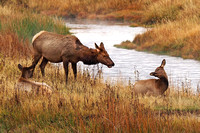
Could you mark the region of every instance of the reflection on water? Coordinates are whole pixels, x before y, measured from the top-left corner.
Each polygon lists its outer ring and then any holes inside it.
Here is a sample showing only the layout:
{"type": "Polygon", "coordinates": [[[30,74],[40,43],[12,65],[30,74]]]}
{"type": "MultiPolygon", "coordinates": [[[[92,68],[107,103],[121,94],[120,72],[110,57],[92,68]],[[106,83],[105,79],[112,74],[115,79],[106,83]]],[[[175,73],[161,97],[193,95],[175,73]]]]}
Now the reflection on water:
{"type": "MultiPolygon", "coordinates": [[[[115,65],[113,68],[108,68],[105,66],[103,66],[103,76],[110,79],[114,80],[123,79],[129,80],[133,83],[135,79],[135,75],[134,73],[136,69],[139,73],[139,79],[145,79],[154,78],[148,74],[155,70],[161,63],[162,59],[166,58],[166,63],[165,70],[167,73],[170,80],[174,83],[180,87],[184,84],[184,85],[188,84],[190,86],[195,90],[196,90],[198,82],[200,81],[200,62],[194,60],[178,58],[179,57],[173,57],[162,55],[157,55],[143,52],[139,52],[134,50],[128,50],[124,49],[116,48],[112,45],[122,43],[120,42],[128,40],[132,41],[135,36],[142,33],[146,31],[146,29],[141,27],[137,27],[133,28],[127,25],[107,23],[103,22],[100,23],[94,22],[91,23],[78,21],[66,21],[66,25],[71,28],[71,32],[78,37],[83,44],[89,47],[94,48],[94,43],[100,44],[100,42],[104,42],[105,48],[108,52],[112,60],[114,61],[115,65]]],[[[88,66],[79,63],[80,66],[88,67],[88,66]]],[[[92,65],[88,68],[94,68],[92,65]]]]}

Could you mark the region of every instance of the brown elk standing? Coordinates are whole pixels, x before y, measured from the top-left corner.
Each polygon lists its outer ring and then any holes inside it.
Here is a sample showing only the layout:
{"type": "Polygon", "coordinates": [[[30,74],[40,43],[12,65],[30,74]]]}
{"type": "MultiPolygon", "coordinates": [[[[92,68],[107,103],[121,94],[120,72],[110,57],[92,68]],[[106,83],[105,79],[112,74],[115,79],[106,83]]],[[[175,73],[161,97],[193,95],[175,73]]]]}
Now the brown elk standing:
{"type": "Polygon", "coordinates": [[[168,78],[166,73],[164,69],[165,63],[166,65],[166,61],[164,58],[161,64],[161,66],[156,68],[155,72],[151,72],[150,75],[153,76],[157,77],[160,79],[155,79],[141,80],[135,83],[134,87],[133,87],[135,94],[142,94],[142,95],[146,94],[158,96],[158,95],[162,95],[168,88],[168,78]]]}
{"type": "Polygon", "coordinates": [[[58,34],[45,31],[41,31],[34,36],[32,40],[32,43],[34,51],[34,59],[31,66],[26,70],[32,72],[32,77],[34,69],[41,57],[43,57],[43,59],[40,65],[40,67],[43,77],[45,74],[44,70],[48,61],[55,63],[63,62],[66,78],[66,82],[67,84],[68,74],[68,64],[71,62],[74,75],[75,79],[77,75],[77,62],[81,61],[85,64],[91,65],[92,64],[103,63],[101,64],[107,65],[109,68],[115,65],[114,64],[113,62],[110,58],[107,52],[104,47],[103,43],[100,44],[100,48],[95,42],[95,45],[96,49],[92,49],[87,47],[82,44],[78,38],[72,35],[60,35],[58,34]]]}
{"type": "Polygon", "coordinates": [[[30,69],[26,67],[22,67],[19,63],[18,66],[19,70],[23,73],[22,74],[20,78],[15,86],[16,93],[18,94],[18,92],[21,92],[32,93],[46,95],[50,95],[52,94],[52,90],[50,86],[49,86],[45,83],[37,82],[29,80],[28,77],[29,77],[33,74],[32,73],[31,71],[27,71],[27,69],[30,69]]]}

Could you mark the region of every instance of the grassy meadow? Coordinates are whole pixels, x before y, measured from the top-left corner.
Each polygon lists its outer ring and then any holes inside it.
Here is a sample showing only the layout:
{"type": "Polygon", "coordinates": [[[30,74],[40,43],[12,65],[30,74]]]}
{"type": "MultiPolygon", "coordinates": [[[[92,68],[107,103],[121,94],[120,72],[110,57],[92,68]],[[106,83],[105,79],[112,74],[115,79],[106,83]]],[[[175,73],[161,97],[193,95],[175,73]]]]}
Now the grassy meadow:
{"type": "Polygon", "coordinates": [[[21,74],[17,67],[18,63],[28,66],[31,62],[31,58],[27,58],[27,56],[21,55],[21,58],[15,58],[3,56],[0,57],[0,65],[1,69],[0,78],[0,132],[199,132],[200,130],[199,123],[200,125],[200,102],[199,95],[194,95],[189,88],[183,87],[178,91],[171,85],[164,96],[155,97],[151,96],[135,96],[132,89],[133,83],[125,84],[120,80],[114,83],[110,81],[105,82],[99,73],[95,73],[88,71],[79,69],[78,74],[77,81],[74,80],[71,68],[69,75],[69,82],[66,88],[65,83],[65,79],[63,67],[55,67],[54,65],[48,64],[46,68],[46,76],[43,78],[38,67],[37,66],[32,80],[46,83],[52,87],[54,92],[51,96],[33,95],[28,95],[24,94],[19,97],[15,97],[14,87],[18,80],[21,74]]]}
{"type": "MultiPolygon", "coordinates": [[[[68,29],[62,20],[56,17],[49,17],[41,14],[45,11],[46,12],[58,8],[58,4],[65,6],[62,2],[68,0],[62,0],[58,1],[53,5],[51,0],[47,1],[43,0],[38,2],[22,0],[17,1],[13,0],[9,1],[10,7],[6,1],[1,1],[0,12],[0,89],[0,132],[89,132],[200,132],[200,97],[199,93],[195,94],[191,92],[190,88],[183,86],[177,90],[176,85],[170,82],[170,86],[163,96],[156,97],[150,96],[140,96],[136,97],[133,92],[133,83],[126,84],[120,80],[113,83],[112,81],[105,81],[101,74],[92,72],[85,69],[78,69],[78,76],[75,82],[71,69],[69,75],[69,82],[67,86],[65,84],[65,79],[63,67],[57,67],[49,63],[46,68],[46,76],[43,78],[37,65],[32,81],[33,80],[46,83],[53,88],[53,93],[51,96],[31,95],[24,94],[19,97],[15,97],[15,92],[14,87],[18,80],[21,74],[17,67],[19,63],[25,66],[30,66],[32,59],[32,51],[30,44],[33,35],[41,30],[45,30],[55,32],[61,34],[70,34],[68,29]],[[13,7],[12,3],[19,5],[19,8],[13,7]]],[[[107,4],[114,7],[106,7],[105,5],[99,8],[100,4],[95,3],[89,0],[78,1],[74,1],[70,4],[80,7],[79,3],[89,3],[100,9],[106,10],[111,9],[117,11],[117,5],[107,4]]],[[[110,0],[110,2],[121,2],[117,0],[110,0]]],[[[55,11],[55,15],[59,11],[63,8],[55,11]]],[[[98,3],[108,2],[104,0],[98,3]]],[[[139,0],[136,2],[145,2],[139,0]]],[[[92,9],[92,6],[87,7],[92,9]]],[[[78,11],[78,8],[73,9],[78,11]]],[[[139,9],[139,5],[136,7],[139,9]]],[[[165,27],[163,23],[163,29],[165,27]]],[[[150,34],[148,31],[146,34],[150,34]]],[[[138,36],[138,42],[140,41],[138,36]]]]}

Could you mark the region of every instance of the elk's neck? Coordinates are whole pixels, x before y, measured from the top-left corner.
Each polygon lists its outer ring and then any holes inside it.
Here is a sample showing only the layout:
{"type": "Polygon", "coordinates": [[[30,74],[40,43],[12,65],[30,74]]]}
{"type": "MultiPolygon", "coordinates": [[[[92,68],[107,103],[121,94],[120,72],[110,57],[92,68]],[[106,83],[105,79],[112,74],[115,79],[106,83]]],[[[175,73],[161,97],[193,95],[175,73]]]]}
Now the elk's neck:
{"type": "Polygon", "coordinates": [[[20,77],[19,81],[22,82],[32,83],[31,84],[34,82],[28,79],[29,78],[20,77]]]}
{"type": "Polygon", "coordinates": [[[158,87],[161,93],[163,94],[167,89],[169,85],[167,76],[163,76],[165,77],[160,77],[162,78],[158,79],[158,83],[157,81],[158,84],[158,87]]]}
{"type": "Polygon", "coordinates": [[[32,82],[26,78],[22,77],[20,77],[19,82],[24,82],[32,84],[34,82],[32,82]]]}
{"type": "Polygon", "coordinates": [[[23,82],[27,81],[27,79],[23,77],[21,77],[20,76],[19,81],[23,82]]]}
{"type": "Polygon", "coordinates": [[[81,61],[85,64],[90,65],[91,64],[95,64],[99,63],[97,59],[97,54],[98,54],[96,50],[94,49],[90,49],[86,47],[83,48],[85,49],[82,49],[79,53],[79,61],[81,61]]]}

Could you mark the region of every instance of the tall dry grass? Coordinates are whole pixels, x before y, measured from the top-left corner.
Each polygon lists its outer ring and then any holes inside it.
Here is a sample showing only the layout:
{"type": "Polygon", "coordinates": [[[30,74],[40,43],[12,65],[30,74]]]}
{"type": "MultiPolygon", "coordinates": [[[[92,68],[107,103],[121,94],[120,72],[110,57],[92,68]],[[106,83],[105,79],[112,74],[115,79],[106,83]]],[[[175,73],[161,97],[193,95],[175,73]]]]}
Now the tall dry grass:
{"type": "Polygon", "coordinates": [[[157,25],[152,29],[141,35],[136,36],[136,37],[133,42],[133,43],[137,44],[137,45],[136,49],[141,50],[145,50],[152,51],[157,53],[166,54],[174,56],[179,56],[185,58],[197,59],[198,60],[200,59],[199,46],[200,42],[199,37],[199,30],[200,32],[199,22],[198,18],[194,17],[196,18],[185,19],[178,21],[172,22],[174,21],[169,21],[164,24],[158,25],[157,25]]]}
{"type": "MultiPolygon", "coordinates": [[[[46,68],[46,76],[42,77],[39,67],[37,66],[32,80],[48,83],[53,89],[53,93],[51,96],[31,95],[22,94],[20,97],[15,97],[15,92],[14,87],[18,80],[21,74],[17,67],[18,62],[19,63],[27,66],[32,63],[30,58],[26,58],[27,56],[20,52],[22,58],[11,58],[8,56],[0,56],[0,131],[3,132],[199,132],[200,130],[199,126],[200,120],[199,116],[200,104],[200,100],[198,95],[194,95],[189,89],[183,87],[182,90],[178,91],[171,86],[170,87],[164,96],[155,97],[151,96],[142,96],[136,97],[133,92],[133,86],[131,82],[127,85],[120,81],[113,83],[108,81],[104,81],[103,77],[97,75],[100,73],[95,73],[86,69],[78,69],[78,73],[77,80],[74,80],[72,71],[70,68],[68,86],[65,85],[65,76],[63,66],[55,66],[49,63],[46,68]]],[[[9,45],[5,45],[5,49],[9,49],[9,45]]],[[[16,45],[22,46],[18,42],[16,45]]]]}
{"type": "Polygon", "coordinates": [[[161,23],[165,22],[170,21],[182,20],[184,18],[196,16],[198,16],[199,13],[200,15],[200,11],[199,4],[200,6],[200,1],[196,0],[159,0],[159,1],[152,3],[148,6],[146,8],[144,11],[143,16],[143,23],[150,24],[161,23]]]}
{"type": "Polygon", "coordinates": [[[55,67],[54,65],[48,64],[46,68],[46,75],[43,79],[38,67],[37,66],[32,80],[43,82],[45,82],[52,87],[54,92],[51,96],[29,95],[22,95],[16,99],[14,91],[14,86],[21,74],[16,65],[19,63],[26,65],[31,63],[31,60],[26,60],[22,58],[14,60],[2,56],[0,62],[5,61],[1,64],[0,83],[0,131],[3,132],[199,132],[200,130],[199,126],[200,120],[198,116],[200,107],[200,103],[199,96],[189,92],[181,91],[174,91],[172,86],[167,92],[165,96],[155,97],[143,96],[135,97],[132,88],[132,84],[127,85],[120,82],[111,83],[108,80],[106,84],[102,78],[92,78],[93,73],[86,69],[82,70],[79,69],[77,80],[75,81],[71,70],[67,87],[65,84],[64,71],[62,67],[55,67]]]}
{"type": "MultiPolygon", "coordinates": [[[[71,68],[69,75],[69,81],[67,87],[65,84],[64,72],[63,68],[48,64],[46,68],[46,76],[43,78],[38,67],[37,66],[32,80],[41,82],[45,82],[52,87],[54,92],[51,96],[29,95],[24,94],[19,97],[15,97],[15,92],[14,87],[18,80],[21,74],[17,67],[18,63],[28,66],[31,62],[29,49],[27,49],[28,43],[33,33],[36,32],[33,28],[39,29],[47,25],[47,29],[62,33],[64,25],[58,26],[58,31],[54,29],[57,27],[57,23],[52,23],[41,18],[30,15],[26,16],[13,10],[13,8],[1,7],[8,11],[1,12],[0,35],[1,42],[0,43],[4,48],[0,52],[0,132],[200,132],[199,122],[200,123],[199,117],[200,101],[199,96],[184,90],[189,90],[183,87],[183,91],[173,91],[173,87],[170,87],[165,96],[155,97],[151,97],[143,96],[135,97],[132,88],[132,83],[126,85],[119,81],[114,83],[108,81],[104,83],[104,79],[98,76],[91,76],[97,74],[87,70],[78,70],[78,75],[77,80],[74,80],[71,68]],[[21,29],[25,29],[25,33],[21,29]]],[[[18,2],[14,0],[11,2],[18,2]]]]}
{"type": "Polygon", "coordinates": [[[30,0],[28,3],[30,9],[32,9],[40,12],[43,13],[51,15],[57,15],[71,17],[83,18],[98,19],[119,20],[131,20],[140,21],[141,19],[141,12],[144,8],[147,5],[151,2],[154,2],[158,0],[106,0],[83,0],[79,1],[75,0],[41,0],[43,1],[30,0]]]}

